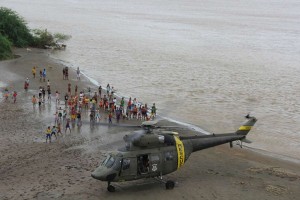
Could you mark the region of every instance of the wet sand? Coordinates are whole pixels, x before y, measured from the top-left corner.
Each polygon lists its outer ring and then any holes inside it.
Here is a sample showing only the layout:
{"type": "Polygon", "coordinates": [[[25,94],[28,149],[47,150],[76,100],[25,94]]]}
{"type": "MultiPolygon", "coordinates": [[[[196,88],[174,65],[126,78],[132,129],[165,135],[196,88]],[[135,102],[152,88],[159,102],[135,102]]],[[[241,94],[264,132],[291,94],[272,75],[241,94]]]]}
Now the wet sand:
{"type": "MultiPolygon", "coordinates": [[[[299,187],[300,183],[300,169],[299,165],[255,153],[246,149],[242,149],[237,146],[230,149],[228,144],[194,153],[181,169],[164,178],[175,180],[177,184],[174,190],[165,190],[164,185],[151,179],[121,183],[115,183],[117,191],[113,193],[106,192],[107,183],[95,180],[90,175],[106,152],[117,148],[123,145],[122,137],[132,131],[114,127],[110,128],[100,126],[90,127],[88,122],[80,129],[75,126],[70,133],[65,134],[50,144],[44,143],[44,135],[43,130],[49,125],[53,125],[55,108],[54,95],[52,104],[46,103],[41,110],[32,107],[31,100],[32,95],[37,93],[38,87],[47,83],[40,83],[38,78],[32,80],[31,69],[33,65],[38,66],[37,72],[45,67],[51,83],[52,95],[57,90],[61,92],[66,92],[69,80],[73,89],[75,84],[79,85],[79,90],[84,89],[90,86],[96,88],[83,76],[80,82],[76,80],[75,72],[71,70],[68,81],[62,79],[62,65],[49,57],[48,52],[33,49],[29,51],[17,48],[16,53],[22,56],[18,59],[0,62],[0,81],[8,84],[10,90],[18,91],[17,103],[13,104],[11,99],[7,102],[1,101],[0,106],[1,115],[0,136],[0,199],[100,199],[104,198],[117,199],[217,199],[298,199],[300,195],[299,187]],[[30,77],[30,85],[28,93],[24,91],[23,86],[26,77],[30,77]]],[[[127,121],[123,123],[139,123],[135,121],[127,121]]],[[[82,119],[88,121],[86,113],[82,119]]]]}

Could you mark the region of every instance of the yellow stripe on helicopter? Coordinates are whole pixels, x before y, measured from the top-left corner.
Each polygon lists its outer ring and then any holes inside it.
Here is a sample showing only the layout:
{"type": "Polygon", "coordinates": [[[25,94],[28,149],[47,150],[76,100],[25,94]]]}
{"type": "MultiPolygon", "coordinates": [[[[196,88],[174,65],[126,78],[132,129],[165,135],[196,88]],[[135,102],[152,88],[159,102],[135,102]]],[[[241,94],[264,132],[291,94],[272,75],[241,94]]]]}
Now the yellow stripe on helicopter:
{"type": "Polygon", "coordinates": [[[184,164],[185,160],[185,155],[183,142],[176,136],[174,136],[176,144],[178,159],[178,169],[184,164]]]}
{"type": "Polygon", "coordinates": [[[239,129],[241,131],[250,131],[252,127],[253,126],[240,126],[239,129]]]}

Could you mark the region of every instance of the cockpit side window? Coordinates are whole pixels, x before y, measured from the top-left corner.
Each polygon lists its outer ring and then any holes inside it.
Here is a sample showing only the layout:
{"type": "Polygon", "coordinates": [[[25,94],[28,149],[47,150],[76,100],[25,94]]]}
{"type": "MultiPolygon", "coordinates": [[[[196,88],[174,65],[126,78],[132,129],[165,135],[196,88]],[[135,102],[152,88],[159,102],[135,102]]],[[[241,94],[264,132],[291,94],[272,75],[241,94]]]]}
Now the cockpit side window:
{"type": "Polygon", "coordinates": [[[103,165],[107,167],[107,168],[111,168],[113,165],[115,161],[115,158],[111,155],[109,155],[102,164],[103,165]]]}
{"type": "Polygon", "coordinates": [[[125,159],[127,158],[123,159],[122,171],[123,170],[125,170],[130,168],[130,159],[125,159]]]}

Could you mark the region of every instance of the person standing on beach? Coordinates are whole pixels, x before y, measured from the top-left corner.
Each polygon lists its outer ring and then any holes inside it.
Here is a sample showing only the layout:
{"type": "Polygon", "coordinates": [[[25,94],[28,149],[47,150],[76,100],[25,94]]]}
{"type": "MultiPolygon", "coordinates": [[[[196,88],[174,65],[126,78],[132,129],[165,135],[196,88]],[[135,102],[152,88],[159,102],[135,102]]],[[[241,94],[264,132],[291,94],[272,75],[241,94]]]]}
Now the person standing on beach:
{"type": "Polygon", "coordinates": [[[37,103],[37,99],[36,99],[35,95],[33,95],[32,100],[33,107],[35,107],[36,103],[37,103]]]}
{"type": "Polygon", "coordinates": [[[60,103],[60,96],[58,91],[57,90],[55,94],[56,98],[56,104],[59,105],[60,103]]]}
{"type": "Polygon", "coordinates": [[[63,69],[63,80],[65,80],[65,66],[63,69]]]}
{"type": "Polygon", "coordinates": [[[51,131],[51,138],[53,134],[57,140],[56,132],[57,133],[56,125],[55,127],[54,125],[51,131]]]}
{"type": "Polygon", "coordinates": [[[81,119],[81,114],[79,111],[77,114],[77,125],[79,128],[82,124],[81,119]]]}
{"type": "Polygon", "coordinates": [[[5,101],[8,101],[9,93],[7,86],[4,91],[4,95],[5,101]]]}
{"type": "Polygon", "coordinates": [[[24,88],[27,92],[29,85],[29,78],[26,78],[24,85],[24,88]]]}
{"type": "Polygon", "coordinates": [[[48,140],[49,138],[49,143],[51,143],[51,130],[49,125],[48,128],[46,130],[46,144],[48,140]]]}
{"type": "Polygon", "coordinates": [[[40,75],[40,82],[42,82],[43,74],[42,70],[41,69],[39,73],[40,75]]]}
{"type": "Polygon", "coordinates": [[[78,87],[79,86],[75,85],[75,96],[77,96],[78,87]]]}
{"type": "Polygon", "coordinates": [[[51,92],[50,85],[47,89],[48,95],[48,102],[52,103],[51,102],[51,92]]]}
{"type": "Polygon", "coordinates": [[[67,119],[66,123],[65,134],[68,128],[71,134],[70,123],[70,119],[67,119]]]}
{"type": "Polygon", "coordinates": [[[45,98],[46,92],[43,86],[42,89],[43,102],[45,102],[45,98]]]}
{"type": "Polygon", "coordinates": [[[99,95],[100,99],[101,98],[102,88],[101,84],[98,89],[99,95]]]}
{"type": "Polygon", "coordinates": [[[44,83],[46,79],[46,69],[44,68],[42,73],[43,79],[44,83]]]}
{"type": "Polygon", "coordinates": [[[39,96],[39,100],[38,105],[39,105],[39,109],[41,109],[42,99],[42,98],[43,97],[39,96]]]}
{"type": "Polygon", "coordinates": [[[110,85],[108,83],[106,88],[107,90],[107,96],[109,96],[110,92],[110,85]]]}
{"type": "Polygon", "coordinates": [[[68,67],[66,67],[65,70],[65,79],[68,80],[68,67]]]}
{"type": "Polygon", "coordinates": [[[71,94],[71,83],[68,83],[68,94],[72,95],[71,94]]]}
{"type": "Polygon", "coordinates": [[[76,72],[77,76],[77,80],[80,80],[80,70],[78,66],[76,72]]]}
{"type": "Polygon", "coordinates": [[[13,96],[14,103],[16,103],[17,97],[17,93],[18,92],[14,91],[13,96]]]}
{"type": "Polygon", "coordinates": [[[55,114],[54,113],[55,119],[55,123],[53,124],[58,124],[59,122],[59,118],[57,110],[55,114]]]}
{"type": "Polygon", "coordinates": [[[91,89],[92,88],[88,87],[88,94],[89,98],[91,95],[91,89]]]}
{"type": "Polygon", "coordinates": [[[120,102],[120,107],[123,111],[125,104],[125,102],[124,97],[123,96],[120,102]]]}
{"type": "Polygon", "coordinates": [[[151,117],[154,119],[156,116],[156,110],[157,110],[154,102],[153,105],[151,109],[151,117]]]}
{"type": "Polygon", "coordinates": [[[109,112],[108,118],[109,120],[109,124],[112,124],[112,112],[109,112]]]}
{"type": "Polygon", "coordinates": [[[60,133],[62,135],[61,129],[61,125],[62,124],[58,123],[56,129],[57,127],[57,135],[60,133]]]}
{"type": "Polygon", "coordinates": [[[35,65],[32,69],[32,73],[34,79],[35,78],[36,72],[36,68],[35,65]]]}
{"type": "Polygon", "coordinates": [[[131,109],[132,103],[131,96],[128,101],[128,105],[127,105],[129,109],[131,109]]]}
{"type": "Polygon", "coordinates": [[[69,97],[68,93],[66,93],[64,98],[65,102],[65,107],[67,107],[68,103],[69,97]]]}

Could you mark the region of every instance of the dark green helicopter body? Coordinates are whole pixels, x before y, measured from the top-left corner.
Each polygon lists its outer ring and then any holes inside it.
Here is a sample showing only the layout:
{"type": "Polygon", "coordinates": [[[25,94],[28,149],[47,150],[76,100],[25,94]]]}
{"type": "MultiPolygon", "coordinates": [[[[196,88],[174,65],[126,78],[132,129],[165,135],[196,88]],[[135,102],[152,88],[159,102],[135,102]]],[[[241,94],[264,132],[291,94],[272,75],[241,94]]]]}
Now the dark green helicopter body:
{"type": "MultiPolygon", "coordinates": [[[[246,136],[257,120],[255,117],[251,117],[247,115],[247,120],[236,132],[232,133],[206,135],[200,136],[180,137],[177,132],[167,131],[161,131],[157,134],[151,131],[155,124],[153,121],[145,122],[141,125],[147,130],[142,130],[130,136],[125,136],[124,139],[126,143],[125,147],[120,149],[114,153],[110,153],[106,159],[102,163],[92,174],[92,177],[99,180],[108,182],[108,191],[112,192],[116,189],[110,184],[113,182],[129,181],[144,178],[149,178],[162,177],[162,176],[173,172],[180,168],[187,160],[192,153],[204,149],[227,143],[232,147],[232,142],[238,140],[247,142],[246,136]]],[[[166,181],[166,189],[172,189],[174,186],[174,181],[166,181]]]]}

